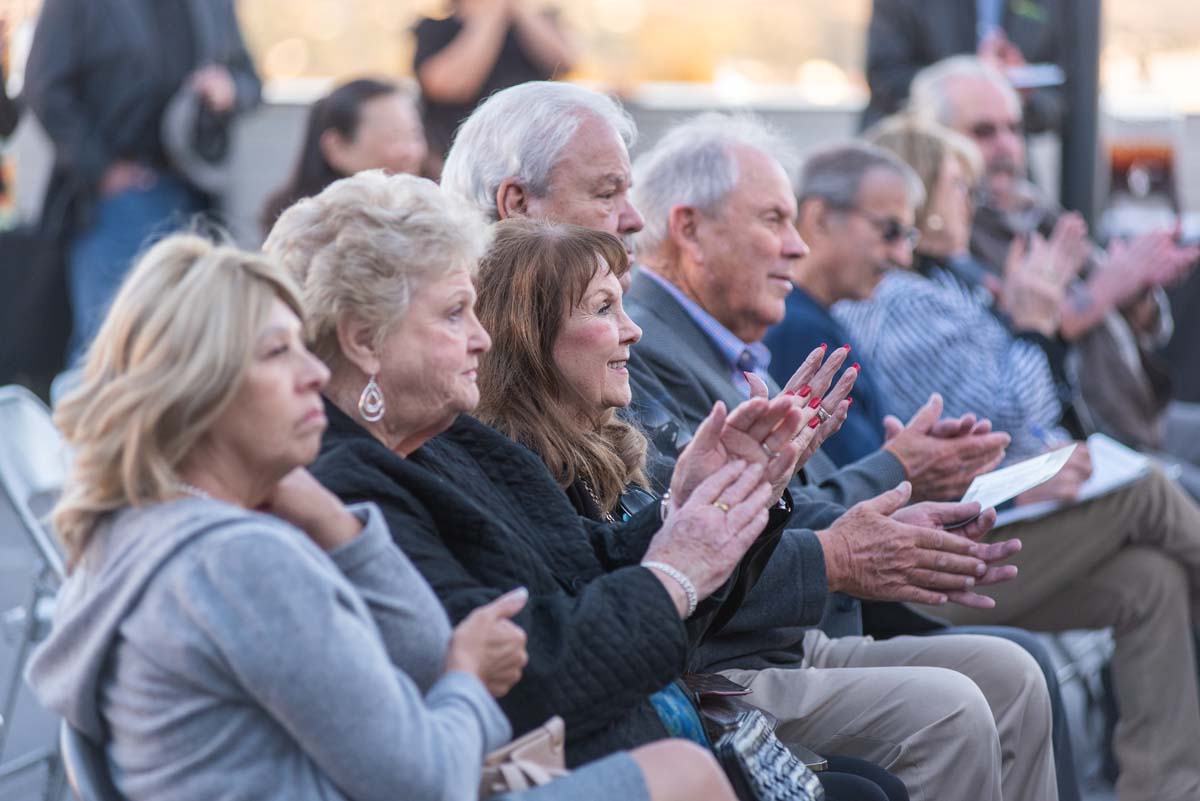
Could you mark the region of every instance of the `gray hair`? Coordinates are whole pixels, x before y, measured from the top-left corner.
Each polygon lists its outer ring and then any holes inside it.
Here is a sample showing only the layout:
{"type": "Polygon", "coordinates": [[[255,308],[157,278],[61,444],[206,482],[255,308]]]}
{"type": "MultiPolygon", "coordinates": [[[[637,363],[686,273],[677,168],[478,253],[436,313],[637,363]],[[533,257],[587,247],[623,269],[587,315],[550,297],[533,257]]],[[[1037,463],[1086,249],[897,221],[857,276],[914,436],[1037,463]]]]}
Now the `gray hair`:
{"type": "Polygon", "coordinates": [[[973,55],[958,55],[950,57],[924,68],[917,72],[911,84],[908,108],[917,115],[935,120],[941,124],[953,127],[955,111],[950,102],[949,86],[956,81],[965,79],[990,81],[1002,92],[1012,108],[1020,115],[1022,107],[1020,97],[1005,75],[997,69],[973,55]]]}
{"type": "Polygon", "coordinates": [[[668,238],[668,220],[671,208],[680,205],[694,207],[706,213],[713,213],[736,186],[738,179],[737,149],[744,148],[758,151],[774,159],[782,166],[790,181],[794,178],[797,161],[794,149],[776,129],[754,115],[706,112],[674,126],[651,149],[640,156],[634,164],[634,183],[632,198],[645,220],[645,227],[633,237],[638,250],[643,253],[655,252],[668,238]]]}
{"type": "Polygon", "coordinates": [[[503,180],[511,178],[536,197],[544,197],[549,188],[550,175],[566,146],[588,115],[602,119],[620,136],[627,149],[636,141],[636,127],[632,118],[615,99],[583,87],[567,83],[542,81],[524,83],[495,93],[482,103],[459,127],[443,167],[441,183],[446,191],[461,201],[475,206],[489,221],[499,220],[495,196],[503,180]]]}
{"type": "Polygon", "coordinates": [[[389,175],[374,169],[335,182],[314,197],[299,201],[280,216],[264,244],[264,250],[282,264],[299,284],[306,321],[306,336],[318,357],[332,366],[342,358],[336,327],[343,314],[353,314],[373,329],[377,346],[382,342],[391,328],[402,318],[419,287],[464,268],[473,275],[489,241],[490,229],[472,209],[453,200],[432,181],[410,175],[389,175]]]}
{"type": "Polygon", "coordinates": [[[821,199],[834,208],[849,209],[857,204],[862,184],[867,174],[876,169],[889,171],[905,182],[910,203],[915,210],[921,208],[925,199],[925,190],[921,179],[908,164],[886,149],[860,141],[849,141],[815,151],[806,159],[798,185],[798,196],[802,204],[811,199],[821,199]]]}

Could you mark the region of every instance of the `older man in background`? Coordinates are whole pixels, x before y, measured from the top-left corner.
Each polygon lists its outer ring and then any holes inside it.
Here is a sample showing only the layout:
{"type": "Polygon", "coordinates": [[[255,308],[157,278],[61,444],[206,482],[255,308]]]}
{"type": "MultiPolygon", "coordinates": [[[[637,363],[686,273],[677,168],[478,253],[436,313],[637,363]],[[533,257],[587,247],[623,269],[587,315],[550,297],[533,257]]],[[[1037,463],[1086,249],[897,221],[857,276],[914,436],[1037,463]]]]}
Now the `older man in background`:
{"type": "Polygon", "coordinates": [[[1194,497],[1200,497],[1200,406],[1171,402],[1169,367],[1157,353],[1172,331],[1170,309],[1162,288],[1181,280],[1196,262],[1200,249],[1177,245],[1168,231],[1144,234],[1127,243],[1115,243],[1105,252],[1087,242],[1083,218],[1054,207],[1026,180],[1027,162],[1020,100],[1004,75],[985,62],[970,56],[957,56],[922,70],[913,81],[911,109],[972,138],[983,154],[985,166],[983,202],[977,213],[971,241],[973,256],[995,277],[979,279],[980,285],[998,286],[1011,244],[1034,231],[1046,236],[1070,232],[1081,244],[1075,261],[1057,266],[1059,270],[1084,272],[1070,289],[1062,305],[1058,334],[1079,355],[1078,371],[1077,405],[1084,427],[1094,427],[1139,450],[1162,453],[1182,470],[1181,481],[1194,497]]]}
{"type": "MultiPolygon", "coordinates": [[[[1196,744],[1200,726],[1191,642],[1188,572],[1195,575],[1200,518],[1190,501],[1158,473],[1145,481],[1098,499],[1003,528],[1004,535],[1019,537],[1025,545],[1013,561],[1022,569],[1019,581],[990,590],[997,607],[988,610],[948,607],[938,612],[958,624],[1005,624],[1043,631],[1112,626],[1116,638],[1115,687],[1121,718],[1115,748],[1122,772],[1120,799],[1183,798],[1198,788],[1196,744]]],[[[890,270],[906,269],[912,262],[910,241],[886,242],[888,231],[910,227],[916,217],[927,220],[933,208],[911,190],[916,175],[889,151],[859,143],[847,143],[810,154],[799,182],[799,230],[812,251],[796,268],[797,290],[789,297],[787,318],[767,335],[774,369],[777,359],[783,372],[797,359],[795,341],[836,333],[853,336],[829,310],[835,303],[871,299],[879,282],[890,270]]],[[[929,321],[914,316],[904,327],[884,332],[890,343],[909,342],[908,370],[878,369],[861,353],[864,376],[885,374],[921,392],[939,388],[938,377],[960,384],[972,380],[990,396],[981,374],[997,363],[1001,354],[984,352],[988,326],[1005,334],[988,309],[956,286],[943,288],[946,294],[974,307],[974,321],[963,326],[971,332],[956,350],[927,335],[929,321]],[[933,356],[937,365],[920,370],[933,356]]],[[[894,408],[890,377],[866,386],[856,383],[855,415],[846,422],[858,448],[870,447],[874,438],[884,436],[884,412],[894,408]]],[[[999,347],[1012,353],[1027,348],[1036,361],[1037,347],[1008,336],[999,347]]],[[[1069,501],[1071,484],[1053,481],[1045,488],[1069,501]]],[[[956,387],[943,387],[950,402],[958,403],[956,387]]]]}
{"type": "MultiPolygon", "coordinates": [[[[647,217],[647,227],[635,238],[642,266],[627,296],[627,308],[644,330],[641,363],[630,370],[650,370],[670,391],[691,426],[699,409],[719,400],[734,404],[750,395],[761,381],[769,382],[761,341],[768,325],[783,316],[783,298],[791,288],[791,270],[807,249],[793,227],[795,203],[788,177],[776,154],[785,155],[788,147],[754,120],[705,115],[672,130],[635,164],[635,199],[647,217]]],[[[993,637],[952,636],[931,638],[897,637],[882,643],[854,635],[834,639],[814,628],[790,652],[791,664],[778,653],[749,655],[725,674],[754,688],[756,702],[780,717],[780,735],[810,742],[819,750],[859,749],[918,786],[922,781],[903,760],[893,761],[879,740],[895,742],[896,728],[913,724],[920,711],[892,706],[895,701],[920,703],[914,685],[894,685],[894,681],[918,683],[925,669],[949,668],[972,678],[990,704],[1002,746],[1002,797],[1055,797],[1053,764],[1044,738],[1031,749],[1016,748],[1010,712],[1013,699],[994,670],[999,661],[1035,668],[1031,658],[993,637]],[[788,686],[793,665],[841,669],[817,671],[800,694],[788,686]],[[874,731],[859,738],[845,728],[852,719],[874,731]]],[[[964,792],[945,769],[922,772],[947,783],[931,794],[953,797],[964,792]]],[[[828,463],[817,454],[806,468],[815,479],[828,463]]],[[[920,507],[892,511],[892,521],[904,521],[920,507]]]]}

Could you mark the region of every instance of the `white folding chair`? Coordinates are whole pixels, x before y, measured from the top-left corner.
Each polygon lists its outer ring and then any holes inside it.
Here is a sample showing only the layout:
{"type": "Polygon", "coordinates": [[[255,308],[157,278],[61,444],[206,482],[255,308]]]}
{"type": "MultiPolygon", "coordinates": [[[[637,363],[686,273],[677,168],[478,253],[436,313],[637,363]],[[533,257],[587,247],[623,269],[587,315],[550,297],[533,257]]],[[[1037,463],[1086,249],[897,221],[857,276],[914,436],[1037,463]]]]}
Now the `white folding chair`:
{"type": "Polygon", "coordinates": [[[14,660],[0,699],[0,782],[44,765],[49,776],[44,797],[53,797],[55,786],[61,784],[57,750],[53,743],[6,761],[5,747],[12,729],[13,717],[22,688],[22,673],[32,647],[48,632],[55,594],[65,575],[63,558],[48,527],[44,521],[61,491],[66,472],[67,452],[63,439],[51,421],[49,411],[36,396],[20,386],[0,387],[0,501],[6,501],[19,532],[6,532],[26,541],[36,554],[41,567],[36,567],[27,602],[2,613],[5,638],[16,642],[14,660]]]}

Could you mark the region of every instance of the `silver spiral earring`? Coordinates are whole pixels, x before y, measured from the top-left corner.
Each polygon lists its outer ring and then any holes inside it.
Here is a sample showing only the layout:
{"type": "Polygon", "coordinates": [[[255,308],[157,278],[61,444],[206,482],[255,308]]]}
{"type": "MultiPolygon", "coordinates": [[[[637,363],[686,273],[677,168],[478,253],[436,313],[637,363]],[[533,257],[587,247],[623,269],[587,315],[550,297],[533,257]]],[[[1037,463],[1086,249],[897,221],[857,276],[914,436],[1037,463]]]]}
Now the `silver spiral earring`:
{"type": "Polygon", "coordinates": [[[358,409],[362,418],[369,422],[377,422],[384,416],[385,402],[383,394],[375,380],[375,376],[373,373],[361,394],[358,403],[358,409]]]}

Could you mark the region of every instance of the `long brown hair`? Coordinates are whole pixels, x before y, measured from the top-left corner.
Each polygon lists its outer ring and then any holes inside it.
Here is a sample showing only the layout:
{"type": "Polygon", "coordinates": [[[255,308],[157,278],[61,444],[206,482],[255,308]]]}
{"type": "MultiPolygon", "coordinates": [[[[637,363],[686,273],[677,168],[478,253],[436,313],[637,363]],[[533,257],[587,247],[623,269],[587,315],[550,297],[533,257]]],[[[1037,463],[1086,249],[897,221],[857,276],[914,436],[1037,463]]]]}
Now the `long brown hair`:
{"type": "Polygon", "coordinates": [[[479,319],[492,337],[493,347],[481,358],[478,375],[481,399],[475,416],[538,453],[563,488],[582,478],[594,495],[603,513],[611,513],[624,489],[631,483],[646,486],[644,471],[646,440],[640,432],[609,409],[594,421],[581,420],[571,409],[570,398],[574,392],[553,360],[553,347],[566,319],[581,302],[588,286],[603,262],[617,278],[629,271],[629,261],[623,244],[614,236],[574,225],[524,220],[498,222],[490,250],[480,264],[477,282],[479,319]]]}

